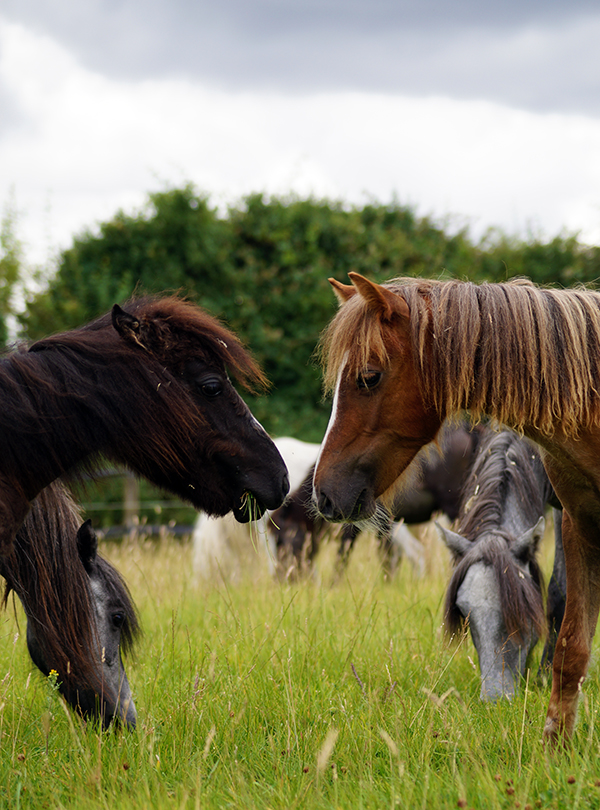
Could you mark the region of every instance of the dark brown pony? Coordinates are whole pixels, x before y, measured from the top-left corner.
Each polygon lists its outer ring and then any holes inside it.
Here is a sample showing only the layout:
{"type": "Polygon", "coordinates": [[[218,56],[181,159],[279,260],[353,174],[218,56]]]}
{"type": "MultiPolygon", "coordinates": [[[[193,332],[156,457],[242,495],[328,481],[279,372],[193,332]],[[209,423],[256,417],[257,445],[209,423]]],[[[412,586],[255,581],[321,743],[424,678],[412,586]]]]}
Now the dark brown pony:
{"type": "Polygon", "coordinates": [[[42,340],[0,359],[0,558],[9,554],[15,535],[36,495],[53,480],[79,466],[93,467],[101,456],[116,461],[210,514],[223,515],[232,510],[239,521],[250,520],[253,501],[256,515],[280,505],[288,489],[287,471],[277,449],[232,386],[227,372],[246,387],[265,385],[264,376],[236,336],[194,304],[173,297],[136,299],[81,328],[42,340]]]}
{"type": "Polygon", "coordinates": [[[137,714],[120,654],[132,651],[139,629],[136,611],[127,588],[116,569],[97,553],[97,541],[88,521],[81,526],[81,513],[60,482],[55,482],[40,492],[17,535],[11,553],[0,561],[0,574],[5,578],[4,607],[12,591],[21,599],[27,619],[27,645],[33,661],[44,674],[56,671],[61,691],[71,706],[87,718],[100,718],[105,727],[113,719],[135,728],[137,714]]]}
{"type": "Polygon", "coordinates": [[[600,294],[591,291],[542,289],[524,281],[478,285],[466,282],[401,279],[380,286],[352,272],[352,287],[331,280],[342,306],[325,333],[322,345],[327,389],[334,390],[333,410],[314,478],[314,500],[320,511],[328,520],[351,520],[374,513],[376,498],[391,498],[397,481],[421,446],[434,439],[444,419],[467,409],[475,420],[487,414],[539,443],[547,474],[563,507],[562,529],[567,580],[566,608],[553,663],[553,682],[544,734],[551,740],[572,735],[579,691],[586,674],[600,606],[600,314],[600,294]]]}

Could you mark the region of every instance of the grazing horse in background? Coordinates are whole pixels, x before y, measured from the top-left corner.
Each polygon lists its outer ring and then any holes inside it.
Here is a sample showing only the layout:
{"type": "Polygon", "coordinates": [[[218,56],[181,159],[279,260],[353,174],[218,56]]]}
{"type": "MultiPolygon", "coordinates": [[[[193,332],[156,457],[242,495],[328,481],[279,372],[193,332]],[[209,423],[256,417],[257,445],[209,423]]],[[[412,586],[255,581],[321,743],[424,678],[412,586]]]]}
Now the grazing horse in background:
{"type": "Polygon", "coordinates": [[[573,731],[579,692],[586,674],[600,607],[600,315],[600,294],[582,289],[566,290],[544,289],[523,281],[477,285],[470,282],[399,279],[380,286],[353,272],[350,286],[331,280],[342,306],[326,331],[321,345],[327,389],[334,391],[333,409],[314,476],[314,501],[321,514],[328,519],[351,521],[374,514],[376,498],[392,499],[397,480],[422,446],[433,440],[445,419],[467,409],[475,420],[486,414],[540,444],[543,463],[563,510],[562,531],[567,587],[566,607],[554,654],[552,688],[544,731],[546,739],[568,738],[573,731]]]}
{"type": "MultiPolygon", "coordinates": [[[[397,493],[392,506],[392,515],[396,521],[401,520],[410,525],[429,521],[434,513],[444,513],[452,522],[458,515],[462,488],[477,451],[481,427],[470,428],[464,424],[448,424],[440,432],[437,447],[417,455],[411,466],[411,471],[407,473],[406,482],[401,491],[397,493]]],[[[360,524],[344,524],[341,535],[340,555],[347,556],[361,531],[360,524]]],[[[384,564],[392,552],[393,538],[392,528],[389,523],[378,531],[384,555],[384,564]]]]}
{"type": "Polygon", "coordinates": [[[456,531],[440,527],[444,539],[454,558],[455,568],[448,587],[445,603],[445,619],[447,632],[453,636],[467,623],[479,658],[482,700],[495,700],[501,697],[512,698],[525,671],[529,654],[546,629],[542,593],[542,575],[536,558],[539,544],[544,532],[544,512],[553,492],[539,455],[534,445],[511,431],[496,432],[489,430],[481,441],[479,450],[463,490],[456,531]]]}
{"type": "Polygon", "coordinates": [[[132,649],[139,631],[136,611],[126,586],[115,568],[97,553],[97,540],[88,520],[82,526],[80,512],[60,482],[55,482],[40,492],[17,535],[11,553],[0,561],[0,573],[6,580],[3,603],[5,607],[11,591],[17,594],[23,605],[27,620],[27,644],[33,662],[47,676],[51,670],[57,671],[60,691],[70,705],[86,718],[100,718],[104,728],[114,719],[133,729],[136,724],[136,710],[120,654],[132,649]]]}
{"type": "MultiPolygon", "coordinates": [[[[417,456],[412,464],[409,481],[395,499],[391,515],[382,509],[377,520],[377,530],[384,571],[388,574],[393,573],[395,557],[404,551],[417,566],[421,564],[417,541],[399,524],[394,525],[394,521],[403,521],[407,525],[427,522],[435,512],[443,512],[452,521],[458,516],[461,489],[476,452],[480,428],[471,429],[463,424],[448,424],[443,430],[436,448],[427,448],[417,456]]],[[[312,562],[318,550],[322,537],[332,527],[316,511],[311,502],[314,464],[298,488],[292,489],[284,504],[272,514],[267,530],[274,547],[274,555],[287,571],[292,565],[297,571],[312,562]]],[[[340,536],[339,563],[345,567],[355,542],[365,526],[357,524],[343,524],[340,536]]]]}
{"type": "Polygon", "coordinates": [[[0,358],[0,559],[9,554],[16,534],[37,494],[55,479],[77,468],[93,467],[101,456],[121,464],[210,514],[223,515],[231,511],[240,522],[279,506],[288,491],[287,470],[275,446],[232,386],[227,372],[248,388],[266,383],[262,373],[235,335],[195,305],[173,296],[135,299],[79,329],[46,338],[0,358]]]}

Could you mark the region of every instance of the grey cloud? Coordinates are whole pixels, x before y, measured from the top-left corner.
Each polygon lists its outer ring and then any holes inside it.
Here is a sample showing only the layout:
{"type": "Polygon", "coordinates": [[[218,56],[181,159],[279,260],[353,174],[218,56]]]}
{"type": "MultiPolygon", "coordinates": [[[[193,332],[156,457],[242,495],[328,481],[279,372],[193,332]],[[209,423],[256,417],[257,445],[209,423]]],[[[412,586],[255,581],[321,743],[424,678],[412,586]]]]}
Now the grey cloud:
{"type": "Polygon", "coordinates": [[[297,93],[339,90],[357,90],[486,99],[535,110],[600,114],[600,56],[596,45],[600,31],[600,14],[595,0],[519,2],[487,3],[476,0],[420,0],[305,0],[301,2],[286,0],[195,0],[56,0],[51,4],[29,0],[4,0],[3,13],[61,41],[88,67],[114,77],[137,79],[182,76],[201,79],[230,90],[272,90],[297,93]]]}

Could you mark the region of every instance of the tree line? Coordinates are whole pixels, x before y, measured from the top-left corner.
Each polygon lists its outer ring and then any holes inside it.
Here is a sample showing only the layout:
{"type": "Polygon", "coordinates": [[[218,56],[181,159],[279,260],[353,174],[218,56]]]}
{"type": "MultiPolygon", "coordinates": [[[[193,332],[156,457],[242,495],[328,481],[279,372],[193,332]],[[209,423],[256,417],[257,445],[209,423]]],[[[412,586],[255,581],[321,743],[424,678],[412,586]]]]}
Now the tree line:
{"type": "MultiPolygon", "coordinates": [[[[255,193],[223,212],[190,185],[151,194],[143,210],[133,213],[119,212],[93,232],[83,232],[58,257],[56,268],[41,291],[29,293],[18,313],[13,303],[15,286],[23,283],[19,242],[15,238],[15,216],[9,211],[0,224],[0,343],[6,342],[8,318],[16,319],[20,337],[31,340],[83,324],[136,293],[181,292],[227,323],[246,343],[265,370],[273,386],[266,395],[245,397],[254,413],[272,435],[292,435],[307,441],[321,441],[331,408],[321,393],[321,374],[314,355],[319,336],[335,312],[336,302],[327,280],[331,276],[346,283],[351,270],[381,281],[402,275],[496,281],[523,275],[538,283],[566,286],[594,282],[600,275],[600,248],[582,245],[574,235],[561,235],[548,240],[539,238],[517,239],[493,230],[476,243],[466,229],[454,231],[397,203],[350,206],[330,200],[274,198],[255,193]]],[[[111,480],[81,498],[119,503],[122,498],[122,482],[111,480]]],[[[118,513],[108,510],[92,515],[106,526],[119,521],[118,513]]],[[[164,513],[159,520],[192,521],[192,512],[164,513]]],[[[142,481],[142,501],[162,498],[142,481]]],[[[155,523],[159,505],[145,515],[155,523]]]]}
{"type": "MultiPolygon", "coordinates": [[[[566,285],[594,281],[600,274],[600,248],[581,245],[575,236],[558,236],[548,241],[540,239],[516,240],[495,230],[475,244],[466,229],[451,233],[427,217],[417,217],[411,208],[394,203],[352,207],[328,200],[271,198],[256,193],[222,213],[190,185],[149,195],[145,209],[132,215],[120,211],[109,221],[101,224],[97,233],[82,233],[59,257],[57,269],[45,289],[27,299],[24,310],[17,315],[22,335],[30,339],[75,327],[103,313],[136,292],[180,291],[226,322],[252,350],[273,384],[267,396],[251,397],[249,403],[258,418],[273,435],[289,434],[311,441],[321,440],[330,406],[322,401],[319,369],[313,358],[320,333],[333,315],[336,304],[327,280],[330,275],[344,282],[352,269],[380,281],[403,275],[498,281],[514,276],[527,276],[537,283],[566,285]]],[[[1,259],[14,274],[14,244],[1,259]]],[[[0,316],[3,301],[0,285],[0,316]]]]}

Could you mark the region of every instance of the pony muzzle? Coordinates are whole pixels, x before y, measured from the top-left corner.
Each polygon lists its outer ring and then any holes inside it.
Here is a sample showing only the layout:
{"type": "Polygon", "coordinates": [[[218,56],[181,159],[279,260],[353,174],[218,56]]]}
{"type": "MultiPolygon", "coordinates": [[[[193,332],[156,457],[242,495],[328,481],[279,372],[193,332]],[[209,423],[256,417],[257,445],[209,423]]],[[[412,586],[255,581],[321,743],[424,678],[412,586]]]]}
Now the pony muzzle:
{"type": "Polygon", "coordinates": [[[370,519],[376,511],[376,504],[371,487],[351,488],[338,492],[315,485],[313,492],[313,503],[320,515],[325,519],[331,522],[353,522],[370,519]]]}

